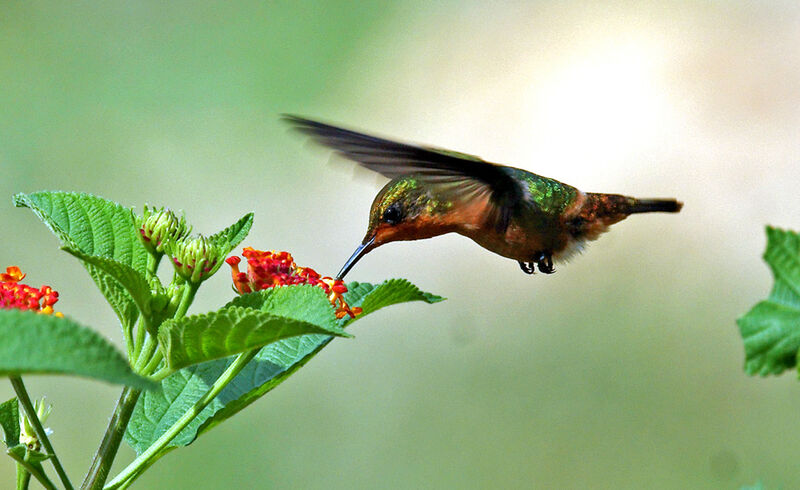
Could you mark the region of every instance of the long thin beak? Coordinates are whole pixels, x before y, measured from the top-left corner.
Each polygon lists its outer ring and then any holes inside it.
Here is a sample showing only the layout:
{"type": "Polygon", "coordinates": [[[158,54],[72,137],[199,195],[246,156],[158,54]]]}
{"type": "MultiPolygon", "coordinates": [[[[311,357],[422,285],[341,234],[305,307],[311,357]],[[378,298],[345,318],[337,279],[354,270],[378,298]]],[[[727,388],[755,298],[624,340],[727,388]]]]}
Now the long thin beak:
{"type": "Polygon", "coordinates": [[[336,279],[343,279],[343,278],[361,257],[365,255],[371,248],[370,247],[375,239],[375,235],[367,241],[358,246],[356,250],[346,262],[340,271],[337,275],[336,279]]]}

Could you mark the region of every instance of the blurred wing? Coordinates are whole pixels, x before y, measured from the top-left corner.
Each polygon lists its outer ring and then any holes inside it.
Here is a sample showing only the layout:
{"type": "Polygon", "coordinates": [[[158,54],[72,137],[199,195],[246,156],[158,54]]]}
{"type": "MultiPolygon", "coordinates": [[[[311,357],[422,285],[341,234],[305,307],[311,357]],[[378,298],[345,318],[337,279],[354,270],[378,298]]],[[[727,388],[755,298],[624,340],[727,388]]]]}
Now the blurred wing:
{"type": "Polygon", "coordinates": [[[487,215],[493,222],[497,231],[504,232],[515,209],[524,196],[520,185],[498,165],[487,162],[476,156],[455,152],[406,144],[364,134],[296,116],[287,115],[283,118],[297,130],[312,137],[315,141],[334,150],[338,154],[387,177],[392,178],[414,175],[422,181],[444,189],[455,200],[467,200],[485,198],[488,206],[487,215]]]}

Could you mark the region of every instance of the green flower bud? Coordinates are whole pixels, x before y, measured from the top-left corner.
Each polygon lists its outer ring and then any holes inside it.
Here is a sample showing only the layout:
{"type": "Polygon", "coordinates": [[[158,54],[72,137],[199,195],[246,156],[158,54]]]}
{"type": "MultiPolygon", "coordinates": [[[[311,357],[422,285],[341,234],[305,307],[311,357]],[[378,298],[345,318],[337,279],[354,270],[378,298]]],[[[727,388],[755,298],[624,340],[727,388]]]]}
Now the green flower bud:
{"type": "Polygon", "coordinates": [[[143,216],[137,218],[137,224],[139,227],[141,240],[147,250],[152,254],[161,254],[165,252],[165,248],[168,243],[181,241],[187,237],[191,231],[191,227],[187,225],[185,218],[182,214],[179,218],[172,210],[165,208],[152,208],[145,205],[143,216]]]}
{"type": "Polygon", "coordinates": [[[182,278],[193,283],[199,283],[207,279],[217,271],[222,264],[228,251],[227,247],[201,235],[197,237],[173,243],[167,247],[166,253],[171,257],[176,271],[182,278]]]}
{"type": "MultiPolygon", "coordinates": [[[[20,431],[19,442],[27,446],[29,449],[39,451],[41,448],[41,443],[36,435],[33,425],[24,410],[20,406],[20,415],[19,419],[20,425],[20,431]]],[[[38,418],[43,426],[52,410],[52,405],[45,405],[45,397],[34,402],[34,408],[38,418]]],[[[49,436],[52,432],[49,428],[45,428],[45,433],[49,436]]]]}

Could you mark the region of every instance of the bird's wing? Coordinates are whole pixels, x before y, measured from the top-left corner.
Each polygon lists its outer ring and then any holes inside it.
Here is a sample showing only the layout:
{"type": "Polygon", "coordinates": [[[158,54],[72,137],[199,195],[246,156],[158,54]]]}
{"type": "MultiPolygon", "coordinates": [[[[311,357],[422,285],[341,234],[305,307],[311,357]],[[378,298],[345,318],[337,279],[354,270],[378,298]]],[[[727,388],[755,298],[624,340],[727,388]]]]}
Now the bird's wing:
{"type": "Polygon", "coordinates": [[[296,116],[287,115],[283,118],[297,130],[312,137],[315,141],[332,149],[339,154],[389,178],[393,178],[414,175],[422,181],[432,184],[448,184],[443,186],[454,199],[468,200],[483,196],[487,197],[487,214],[494,223],[494,228],[501,232],[505,231],[514,212],[523,197],[522,188],[510,175],[503,171],[503,167],[486,161],[476,156],[445,150],[406,144],[360,133],[296,116]]]}

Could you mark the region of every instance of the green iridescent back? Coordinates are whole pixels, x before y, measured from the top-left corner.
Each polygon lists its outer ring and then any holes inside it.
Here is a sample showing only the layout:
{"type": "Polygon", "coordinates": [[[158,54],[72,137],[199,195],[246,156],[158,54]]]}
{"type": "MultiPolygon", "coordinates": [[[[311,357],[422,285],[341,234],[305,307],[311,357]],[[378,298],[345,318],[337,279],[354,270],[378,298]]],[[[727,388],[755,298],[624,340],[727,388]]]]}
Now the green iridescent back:
{"type": "Polygon", "coordinates": [[[530,198],[525,200],[531,206],[537,208],[540,213],[554,217],[559,216],[573,203],[579,192],[576,188],[558,181],[529,172],[520,169],[508,167],[507,170],[509,174],[517,180],[522,183],[523,187],[530,193],[530,198]]]}

